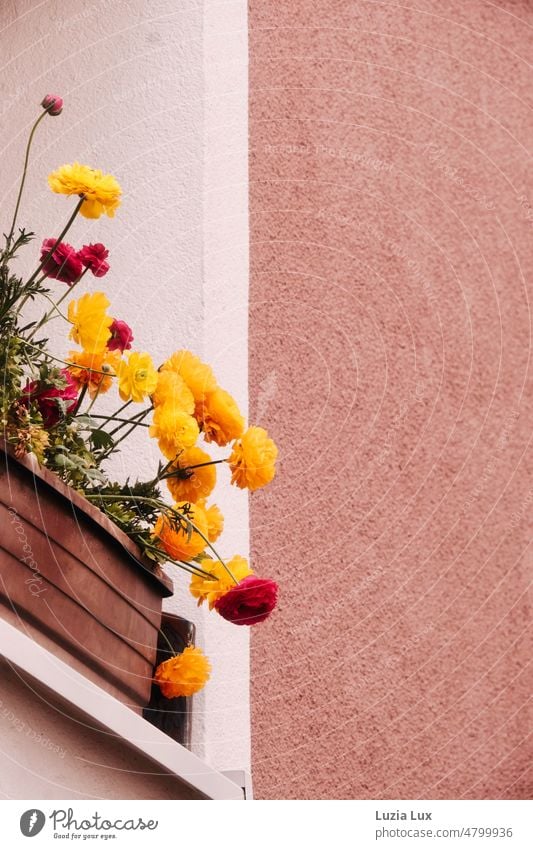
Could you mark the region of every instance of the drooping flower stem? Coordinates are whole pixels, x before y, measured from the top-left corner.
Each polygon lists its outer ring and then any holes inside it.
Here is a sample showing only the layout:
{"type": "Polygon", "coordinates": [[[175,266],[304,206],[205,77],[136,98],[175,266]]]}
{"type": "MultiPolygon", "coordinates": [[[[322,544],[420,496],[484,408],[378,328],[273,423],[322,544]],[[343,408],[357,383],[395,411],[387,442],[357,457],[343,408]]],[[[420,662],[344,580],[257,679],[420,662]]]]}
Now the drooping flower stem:
{"type": "Polygon", "coordinates": [[[26,179],[31,148],[34,136],[38,126],[43,119],[48,113],[45,111],[41,113],[31,129],[26,148],[23,170],[11,227],[6,240],[6,247],[4,255],[3,266],[7,260],[7,257],[15,229],[18,214],[21,200],[26,179]]]}
{"type": "MultiPolygon", "coordinates": [[[[74,364],[72,362],[66,361],[50,354],[44,351],[38,346],[23,338],[19,337],[13,337],[15,340],[20,342],[45,355],[46,358],[62,364],[71,368],[74,364]]],[[[86,368],[85,370],[96,374],[100,374],[109,377],[110,373],[107,371],[103,371],[92,368],[86,368]]]]}
{"type": "Polygon", "coordinates": [[[179,472],[187,472],[191,469],[200,469],[204,466],[216,466],[217,463],[227,463],[230,457],[226,457],[222,460],[209,460],[205,463],[197,463],[193,466],[185,466],[181,469],[177,469],[174,471],[167,474],[161,474],[160,480],[164,480],[167,478],[171,478],[175,477],[181,473],[179,472]]]}
{"type": "MultiPolygon", "coordinates": [[[[126,419],[115,417],[113,417],[113,421],[120,422],[126,424],[130,424],[132,421],[132,419],[126,419]]],[[[95,395],[92,400],[84,415],[88,415],[91,413],[91,409],[95,402],[97,395],[95,395]]],[[[101,419],[109,422],[109,417],[101,415],[91,414],[91,417],[95,419],[101,419]]],[[[151,424],[140,421],[135,424],[146,428],[150,427],[151,424]]],[[[156,478],[153,482],[155,484],[159,480],[156,478]]]]}
{"type": "MultiPolygon", "coordinates": [[[[80,276],[78,280],[73,283],[70,287],[68,287],[61,297],[55,302],[53,302],[53,308],[44,315],[34,327],[28,338],[30,340],[34,337],[35,333],[48,321],[49,321],[55,311],[59,312],[58,307],[72,292],[72,291],[83,278],[89,270],[87,267],[80,276]]],[[[70,321],[67,317],[61,313],[60,314],[65,320],[70,321]]],[[[47,275],[45,275],[39,282],[43,282],[47,275]]],[[[24,302],[21,305],[22,308],[24,302]]]]}
{"type": "MultiPolygon", "coordinates": [[[[115,413],[111,415],[103,418],[106,419],[102,423],[102,427],[107,423],[113,420],[116,420],[116,416],[123,411],[126,407],[132,403],[131,400],[129,400],[116,410],[115,413]]],[[[115,432],[116,431],[112,431],[110,435],[115,432]]]]}
{"type": "Polygon", "coordinates": [[[171,654],[174,655],[176,654],[176,651],[170,642],[163,630],[161,628],[159,629],[158,630],[160,635],[162,636],[170,650],[171,654]]]}
{"type": "MultiPolygon", "coordinates": [[[[131,432],[138,426],[142,424],[142,419],[150,412],[152,408],[148,408],[130,419],[133,423],[131,427],[126,430],[114,443],[112,447],[103,453],[100,458],[100,461],[106,459],[113,450],[115,450],[118,444],[128,437],[131,432]]],[[[111,436],[126,425],[120,424],[108,434],[111,436]]]]}
{"type": "MultiPolygon", "coordinates": [[[[82,196],[79,200],[73,212],[59,236],[55,240],[53,245],[46,255],[42,259],[37,268],[27,282],[27,286],[34,281],[40,272],[51,257],[56,247],[63,239],[77,216],[80,209],[85,200],[85,196],[82,196]]],[[[23,301],[20,308],[22,308],[24,301],[23,301]]]]}
{"type": "MultiPolygon", "coordinates": [[[[177,517],[191,526],[195,532],[197,532],[211,550],[236,585],[239,583],[225,562],[220,556],[208,538],[187,516],[159,499],[152,498],[145,496],[138,496],[133,495],[124,497],[124,501],[137,501],[147,503],[159,508],[161,512],[172,517],[177,517]]],[[[95,495],[91,499],[117,500],[117,495],[95,495]]],[[[85,497],[91,498],[90,494],[85,497]]],[[[179,561],[170,561],[177,563],[179,561]]],[[[161,551],[161,549],[156,550],[161,551]]]]}
{"type": "Polygon", "coordinates": [[[71,415],[75,416],[80,408],[82,403],[84,399],[88,388],[88,384],[84,384],[81,390],[75,407],[71,415]]]}

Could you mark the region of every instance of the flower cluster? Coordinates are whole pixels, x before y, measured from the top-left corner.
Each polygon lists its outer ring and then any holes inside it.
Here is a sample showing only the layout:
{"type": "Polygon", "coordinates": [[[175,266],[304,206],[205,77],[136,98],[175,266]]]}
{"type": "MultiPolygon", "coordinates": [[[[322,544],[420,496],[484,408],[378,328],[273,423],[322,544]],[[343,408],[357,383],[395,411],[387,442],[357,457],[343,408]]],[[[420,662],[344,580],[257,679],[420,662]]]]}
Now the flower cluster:
{"type": "MultiPolygon", "coordinates": [[[[76,198],[76,205],[59,237],[43,239],[35,271],[27,281],[10,273],[8,264],[19,248],[31,239],[23,230],[14,235],[19,202],[0,259],[0,359],[5,380],[0,392],[0,404],[4,435],[19,455],[28,451],[107,514],[139,545],[144,555],[155,563],[171,562],[190,575],[190,594],[230,623],[246,627],[264,621],[276,606],[278,590],[276,582],[256,576],[245,557],[237,554],[226,561],[213,546],[223,533],[224,518],[218,505],[211,500],[217,483],[217,470],[224,469],[228,484],[253,491],[271,482],[276,472],[277,448],[265,429],[247,425],[236,400],[218,381],[211,367],[191,351],[179,348],[162,362],[155,362],[149,352],[133,349],[133,332],[123,317],[117,318],[105,291],[73,292],[88,271],[98,280],[110,272],[109,251],[100,241],[75,248],[64,239],[78,214],[91,219],[115,215],[122,193],[116,178],[99,170],[77,163],[61,166],[47,178],[53,192],[76,198]],[[156,440],[162,458],[152,480],[121,484],[108,480],[105,461],[135,428],[145,428],[147,436],[156,440]],[[74,344],[65,361],[55,356],[37,333],[51,320],[60,316],[66,322],[65,336],[74,344]],[[20,319],[25,302],[46,297],[46,311],[39,321],[26,323],[20,319]],[[121,404],[111,416],[98,413],[98,397],[114,390],[121,404]],[[67,284],[58,296],[43,287],[52,280],[67,284]],[[163,484],[169,492],[166,499],[159,489],[163,484]]],[[[166,697],[190,696],[206,684],[211,665],[199,649],[191,646],[165,661],[155,671],[155,679],[166,697]]],[[[58,116],[63,108],[62,98],[49,94],[42,100],[43,115],[58,116]]],[[[24,185],[23,175],[18,202],[24,185]]]]}

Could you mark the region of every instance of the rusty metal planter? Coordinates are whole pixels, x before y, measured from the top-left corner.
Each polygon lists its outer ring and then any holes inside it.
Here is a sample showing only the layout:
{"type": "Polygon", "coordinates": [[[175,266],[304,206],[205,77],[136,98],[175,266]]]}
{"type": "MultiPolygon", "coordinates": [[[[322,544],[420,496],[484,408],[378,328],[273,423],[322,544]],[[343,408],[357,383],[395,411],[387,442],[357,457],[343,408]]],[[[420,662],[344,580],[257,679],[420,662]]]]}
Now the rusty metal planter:
{"type": "Polygon", "coordinates": [[[27,634],[119,700],[139,713],[149,703],[153,668],[156,656],[163,598],[172,594],[172,581],[161,571],[145,563],[137,546],[94,506],[48,471],[40,467],[30,454],[19,461],[0,442],[0,616],[27,634]]]}

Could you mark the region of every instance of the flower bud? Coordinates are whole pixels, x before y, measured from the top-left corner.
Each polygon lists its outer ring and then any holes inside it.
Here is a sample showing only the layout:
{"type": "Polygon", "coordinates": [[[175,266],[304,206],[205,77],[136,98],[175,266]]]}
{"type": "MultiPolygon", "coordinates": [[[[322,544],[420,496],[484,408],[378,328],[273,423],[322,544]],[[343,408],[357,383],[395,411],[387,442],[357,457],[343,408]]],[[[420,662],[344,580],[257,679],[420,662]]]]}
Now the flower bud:
{"type": "Polygon", "coordinates": [[[56,95],[51,94],[47,94],[44,98],[41,103],[42,107],[52,116],[57,116],[61,114],[63,106],[63,99],[56,95]]]}

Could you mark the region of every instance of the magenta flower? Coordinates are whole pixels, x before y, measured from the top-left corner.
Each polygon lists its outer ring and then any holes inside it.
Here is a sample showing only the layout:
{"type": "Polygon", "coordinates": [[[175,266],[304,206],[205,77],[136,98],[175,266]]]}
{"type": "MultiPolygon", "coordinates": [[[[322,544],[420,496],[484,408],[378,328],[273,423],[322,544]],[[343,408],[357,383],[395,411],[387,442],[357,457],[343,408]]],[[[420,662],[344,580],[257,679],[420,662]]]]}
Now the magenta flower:
{"type": "Polygon", "coordinates": [[[249,575],[217,600],[214,607],[222,617],[231,622],[238,625],[253,625],[265,620],[276,606],[278,591],[278,585],[272,580],[259,578],[254,575],[249,575]]]}
{"type": "Polygon", "coordinates": [[[41,103],[42,107],[52,116],[57,116],[62,113],[63,103],[63,99],[56,95],[51,94],[47,94],[43,99],[41,103]]]}
{"type": "Polygon", "coordinates": [[[40,258],[42,262],[48,257],[44,263],[42,270],[47,277],[54,278],[71,285],[79,280],[83,271],[83,266],[76,250],[70,245],[66,243],[57,243],[55,239],[45,239],[42,244],[40,258]]]}
{"type": "Polygon", "coordinates": [[[33,402],[36,403],[43,420],[44,428],[50,428],[57,424],[67,414],[73,412],[77,404],[78,388],[68,369],[61,369],[61,375],[65,381],[65,386],[61,388],[48,386],[44,383],[37,380],[27,383],[23,390],[21,400],[27,407],[33,402]]]}
{"type": "Polygon", "coordinates": [[[119,350],[122,352],[127,349],[131,349],[133,340],[132,330],[126,322],[115,318],[110,326],[111,336],[107,344],[108,350],[112,351],[119,350]]]}
{"type": "Polygon", "coordinates": [[[91,270],[92,274],[97,277],[103,277],[109,271],[110,265],[106,262],[109,252],[102,243],[93,244],[84,245],[78,253],[79,258],[85,267],[91,270]]]}

